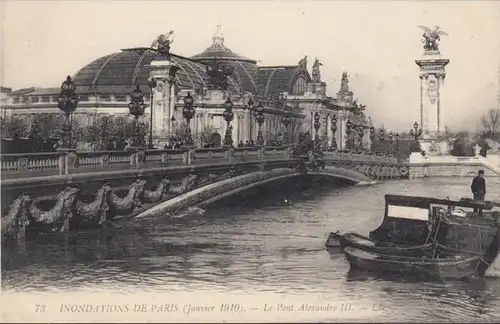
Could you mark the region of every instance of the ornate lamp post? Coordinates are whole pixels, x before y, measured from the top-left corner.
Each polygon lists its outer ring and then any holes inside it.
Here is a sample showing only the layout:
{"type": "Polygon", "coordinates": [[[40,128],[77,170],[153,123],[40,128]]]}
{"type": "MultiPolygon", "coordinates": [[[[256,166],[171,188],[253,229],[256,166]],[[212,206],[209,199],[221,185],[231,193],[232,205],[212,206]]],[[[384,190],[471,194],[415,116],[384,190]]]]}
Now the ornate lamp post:
{"type": "Polygon", "coordinates": [[[347,141],[346,146],[348,150],[350,150],[352,145],[351,143],[352,137],[352,131],[353,125],[349,119],[348,119],[346,123],[346,127],[347,141]]]}
{"type": "Polygon", "coordinates": [[[364,151],[363,141],[364,133],[364,129],[363,125],[360,125],[358,128],[359,144],[359,149],[361,152],[364,151]]]}
{"type": "Polygon", "coordinates": [[[193,146],[193,142],[190,125],[190,120],[194,117],[195,113],[195,110],[193,106],[194,100],[192,97],[190,92],[189,91],[186,97],[184,97],[184,105],[182,113],[184,118],[186,119],[187,126],[185,134],[184,145],[185,146],[193,146]]]}
{"type": "Polygon", "coordinates": [[[372,125],[370,128],[370,138],[371,144],[370,148],[372,153],[375,153],[376,147],[376,138],[375,129],[372,125]]]}
{"type": "Polygon", "coordinates": [[[292,121],[290,116],[289,115],[290,110],[288,106],[286,105],[285,104],[284,110],[285,114],[282,119],[282,122],[284,126],[284,132],[283,136],[284,140],[284,145],[289,144],[289,139],[288,128],[292,121]]]}
{"type": "Polygon", "coordinates": [[[75,93],[76,87],[70,76],[67,76],[66,80],[62,83],[61,87],[61,91],[58,100],[58,107],[65,115],[65,123],[62,130],[62,149],[72,149],[71,119],[71,115],[76,109],[77,105],[79,101],[77,94],[75,93]]]}
{"type": "Polygon", "coordinates": [[[333,115],[331,119],[331,124],[332,138],[331,149],[335,151],[338,149],[336,139],[337,123],[337,119],[336,115],[333,115]]]}
{"type": "Polygon", "coordinates": [[[393,137],[394,135],[392,131],[390,131],[388,136],[389,148],[389,152],[392,156],[393,155],[395,151],[394,148],[394,137],[393,137]]]}
{"type": "Polygon", "coordinates": [[[395,155],[398,156],[399,154],[399,141],[400,137],[399,133],[396,133],[395,138],[396,138],[395,155]]]}
{"type": "Polygon", "coordinates": [[[150,110],[149,133],[148,148],[150,149],[154,149],[153,142],[153,110],[154,92],[153,92],[157,85],[157,83],[155,79],[149,79],[148,81],[148,85],[150,89],[150,110]]]}
{"type": "Polygon", "coordinates": [[[379,134],[379,140],[382,153],[386,154],[385,141],[385,134],[384,129],[380,129],[379,134]]]}
{"type": "Polygon", "coordinates": [[[315,130],[315,142],[318,147],[320,143],[319,135],[320,121],[320,116],[318,112],[315,112],[314,117],[314,121],[313,125],[315,130]]]}
{"type": "Polygon", "coordinates": [[[257,143],[259,145],[264,145],[264,139],[263,137],[261,128],[263,123],[265,119],[264,114],[264,108],[261,101],[259,103],[256,108],[256,114],[255,118],[258,124],[257,143]]]}
{"type": "Polygon", "coordinates": [[[142,147],[144,139],[141,139],[140,129],[139,122],[139,117],[143,116],[145,109],[146,105],[144,103],[144,95],[138,84],[134,90],[131,95],[131,101],[128,106],[129,106],[129,111],[131,115],[135,117],[135,130],[136,132],[132,147],[142,147]]]}
{"type": "Polygon", "coordinates": [[[418,139],[422,134],[423,131],[422,130],[419,126],[417,122],[415,120],[413,127],[414,128],[410,130],[410,134],[413,138],[414,139],[412,144],[411,151],[414,152],[419,152],[420,150],[420,146],[418,140],[418,139]]]}
{"type": "Polygon", "coordinates": [[[225,109],[223,113],[223,117],[227,124],[224,142],[225,147],[226,146],[231,147],[233,143],[232,136],[232,127],[230,124],[233,119],[234,119],[234,115],[232,111],[233,105],[233,104],[229,96],[228,97],[224,103],[225,109]]]}

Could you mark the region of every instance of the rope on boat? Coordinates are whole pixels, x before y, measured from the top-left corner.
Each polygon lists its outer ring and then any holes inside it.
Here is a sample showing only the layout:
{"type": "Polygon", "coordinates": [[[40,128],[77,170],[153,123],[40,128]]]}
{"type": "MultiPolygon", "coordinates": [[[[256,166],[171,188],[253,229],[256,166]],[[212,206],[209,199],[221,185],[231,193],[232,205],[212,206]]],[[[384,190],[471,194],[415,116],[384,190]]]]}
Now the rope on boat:
{"type": "MultiPolygon", "coordinates": [[[[456,252],[470,254],[479,257],[480,260],[490,267],[494,268],[498,271],[500,271],[500,268],[496,267],[493,263],[494,262],[489,263],[486,261],[484,259],[478,252],[474,251],[465,250],[461,249],[457,249],[443,245],[432,239],[435,246],[452,252],[456,252]]],[[[437,249],[433,250],[436,251],[436,250],[437,249]]],[[[433,257],[434,259],[434,254],[433,257]]]]}
{"type": "MultiPolygon", "coordinates": [[[[479,252],[460,249],[457,249],[440,244],[437,240],[437,236],[439,232],[440,226],[442,221],[440,217],[438,219],[438,224],[436,228],[435,234],[433,238],[430,237],[430,232],[426,240],[425,244],[427,244],[429,239],[432,240],[433,244],[434,244],[433,257],[434,259],[437,248],[438,247],[442,248],[442,249],[454,252],[465,253],[477,256],[483,262],[489,267],[490,267],[500,272],[500,268],[497,267],[493,264],[496,258],[490,263],[484,260],[484,259],[479,252]]],[[[479,228],[479,233],[480,239],[481,239],[481,228],[479,228]]],[[[481,244],[481,240],[479,242],[479,244],[481,244]]]]}

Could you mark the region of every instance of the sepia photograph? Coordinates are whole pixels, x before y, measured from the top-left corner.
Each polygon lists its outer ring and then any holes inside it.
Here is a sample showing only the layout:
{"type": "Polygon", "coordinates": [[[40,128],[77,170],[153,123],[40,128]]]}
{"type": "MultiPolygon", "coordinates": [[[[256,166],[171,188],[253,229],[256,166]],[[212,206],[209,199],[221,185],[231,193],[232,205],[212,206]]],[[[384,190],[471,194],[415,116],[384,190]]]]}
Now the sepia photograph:
{"type": "Polygon", "coordinates": [[[243,1],[204,1],[6,0],[0,2],[1,261],[0,321],[12,323],[127,322],[139,323],[296,322],[500,322],[500,33],[500,1],[243,1]]]}

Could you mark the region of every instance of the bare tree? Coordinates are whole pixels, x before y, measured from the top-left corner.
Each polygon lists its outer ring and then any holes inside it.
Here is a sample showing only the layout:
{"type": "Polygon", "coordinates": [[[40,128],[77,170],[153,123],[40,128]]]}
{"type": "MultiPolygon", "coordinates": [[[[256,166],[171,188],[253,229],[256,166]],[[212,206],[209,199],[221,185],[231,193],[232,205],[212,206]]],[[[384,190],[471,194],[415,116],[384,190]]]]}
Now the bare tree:
{"type": "Polygon", "coordinates": [[[482,115],[481,119],[481,123],[484,128],[486,135],[491,137],[494,141],[496,138],[497,133],[500,129],[500,108],[495,108],[497,109],[491,109],[482,115]]]}

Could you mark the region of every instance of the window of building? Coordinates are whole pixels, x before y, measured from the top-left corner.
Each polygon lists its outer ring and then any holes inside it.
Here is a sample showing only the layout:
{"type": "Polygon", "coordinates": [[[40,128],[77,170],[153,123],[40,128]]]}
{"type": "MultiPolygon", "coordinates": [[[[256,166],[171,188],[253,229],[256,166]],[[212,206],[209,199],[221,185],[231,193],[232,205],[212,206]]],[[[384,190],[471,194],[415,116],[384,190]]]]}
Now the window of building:
{"type": "Polygon", "coordinates": [[[79,101],[89,101],[89,96],[87,95],[80,95],[79,97],[79,101]]]}
{"type": "Polygon", "coordinates": [[[111,99],[110,95],[100,95],[99,98],[100,100],[105,101],[111,101],[111,99]]]}
{"type": "Polygon", "coordinates": [[[305,78],[301,76],[302,77],[297,78],[293,87],[292,93],[295,94],[300,95],[304,94],[306,89],[307,83],[305,78]]]}
{"type": "Polygon", "coordinates": [[[44,96],[41,98],[41,102],[47,103],[50,102],[50,97],[48,96],[44,96]]]}
{"type": "Polygon", "coordinates": [[[124,95],[117,95],[116,97],[115,95],[115,100],[118,101],[126,101],[126,96],[124,95]]]}
{"type": "Polygon", "coordinates": [[[40,99],[39,97],[33,97],[31,98],[32,102],[33,103],[37,103],[41,100],[40,99]]]}
{"type": "Polygon", "coordinates": [[[13,99],[13,103],[15,104],[19,104],[20,100],[17,96],[16,98],[13,99]]]}

